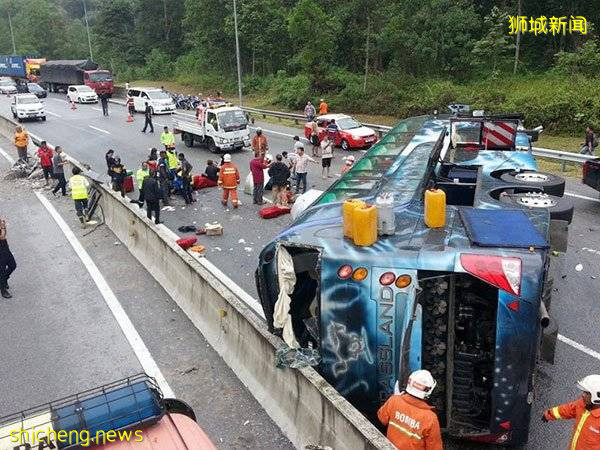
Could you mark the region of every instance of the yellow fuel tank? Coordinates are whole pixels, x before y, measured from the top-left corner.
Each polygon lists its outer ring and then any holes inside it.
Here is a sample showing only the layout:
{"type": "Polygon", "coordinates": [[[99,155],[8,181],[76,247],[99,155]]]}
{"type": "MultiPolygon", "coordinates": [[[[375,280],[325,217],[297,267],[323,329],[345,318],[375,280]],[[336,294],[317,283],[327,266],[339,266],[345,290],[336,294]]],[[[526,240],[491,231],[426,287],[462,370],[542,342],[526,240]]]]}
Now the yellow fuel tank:
{"type": "Polygon", "coordinates": [[[349,238],[353,238],[353,228],[352,224],[353,218],[353,210],[358,207],[362,207],[367,204],[362,200],[354,199],[350,199],[345,201],[344,202],[342,207],[343,209],[343,228],[344,236],[349,238]]]}
{"type": "Polygon", "coordinates": [[[424,206],[424,219],[427,226],[431,228],[441,228],[445,226],[446,222],[446,196],[444,191],[440,189],[429,189],[425,191],[424,206]]]}
{"type": "Polygon", "coordinates": [[[377,241],[377,208],[373,205],[366,205],[354,208],[353,213],[352,225],[353,229],[353,240],[355,245],[360,246],[369,246],[373,244],[377,241]]]}

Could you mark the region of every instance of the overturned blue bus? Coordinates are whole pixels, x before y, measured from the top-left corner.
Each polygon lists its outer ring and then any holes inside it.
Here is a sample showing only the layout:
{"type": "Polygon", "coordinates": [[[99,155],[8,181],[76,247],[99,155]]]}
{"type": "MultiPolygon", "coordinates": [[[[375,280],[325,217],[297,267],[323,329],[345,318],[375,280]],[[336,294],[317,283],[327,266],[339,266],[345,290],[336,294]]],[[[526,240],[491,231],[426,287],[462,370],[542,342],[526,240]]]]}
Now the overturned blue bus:
{"type": "Polygon", "coordinates": [[[318,350],[322,360],[316,368],[334,388],[373,421],[378,407],[392,394],[396,379],[402,384],[414,369],[430,369],[438,384],[431,399],[446,434],[473,440],[514,446],[527,441],[536,363],[542,352],[550,360],[556,326],[550,334],[543,332],[548,322],[552,279],[549,275],[551,229],[564,236],[573,214],[572,204],[563,196],[564,179],[538,171],[531,150],[515,144],[523,135],[518,118],[482,117],[417,117],[401,122],[269,244],[261,252],[256,273],[257,288],[269,328],[293,347],[310,347],[318,350]],[[382,194],[393,195],[394,231],[367,248],[355,246],[342,232],[342,202],[349,198],[361,198],[372,204],[382,194]],[[435,230],[424,225],[424,191],[431,186],[446,191],[446,227],[435,230]]]}

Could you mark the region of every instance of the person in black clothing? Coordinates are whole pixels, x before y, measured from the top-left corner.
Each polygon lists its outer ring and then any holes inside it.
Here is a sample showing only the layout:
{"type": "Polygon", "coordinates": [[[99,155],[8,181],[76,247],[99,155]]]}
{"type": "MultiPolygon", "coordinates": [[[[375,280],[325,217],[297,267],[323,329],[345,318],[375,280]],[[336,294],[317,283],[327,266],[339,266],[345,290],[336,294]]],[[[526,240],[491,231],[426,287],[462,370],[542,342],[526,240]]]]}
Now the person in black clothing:
{"type": "Polygon", "coordinates": [[[115,162],[114,154],[114,150],[110,149],[105,153],[105,158],[107,166],[107,173],[112,179],[112,167],[114,166],[115,162]]]}
{"type": "Polygon", "coordinates": [[[107,93],[104,93],[100,94],[100,100],[102,107],[103,112],[103,116],[107,116],[109,115],[108,110],[108,102],[109,96],[107,93]]]}
{"type": "Polygon", "coordinates": [[[113,191],[119,191],[124,199],[125,195],[124,180],[125,180],[127,172],[124,166],[121,162],[120,157],[116,156],[115,158],[115,162],[111,169],[111,175],[113,187],[113,191]]]}
{"type": "Polygon", "coordinates": [[[213,161],[212,160],[208,160],[207,162],[207,166],[203,175],[210,180],[217,182],[219,173],[219,168],[215,166],[213,161]]]}
{"type": "Polygon", "coordinates": [[[147,213],[147,218],[152,221],[152,213],[154,213],[155,224],[160,224],[160,205],[159,201],[162,197],[162,192],[157,179],[157,172],[151,171],[149,176],[145,177],[142,184],[142,191],[146,203],[147,213]]]}
{"type": "Polygon", "coordinates": [[[145,133],[148,126],[150,127],[150,132],[154,134],[154,129],[152,121],[152,109],[149,105],[148,102],[145,102],[145,109],[144,113],[145,121],[144,127],[142,130],[143,133],[145,133]]]}
{"type": "Polygon", "coordinates": [[[580,149],[580,153],[583,154],[593,155],[598,144],[598,139],[591,126],[588,126],[586,129],[585,141],[580,149]]]}
{"type": "Polygon", "coordinates": [[[191,173],[193,166],[185,159],[185,155],[183,153],[179,153],[178,158],[180,163],[179,172],[182,179],[182,195],[184,199],[186,204],[191,204],[193,201],[191,183],[191,173]]]}
{"type": "Polygon", "coordinates": [[[7,242],[6,229],[6,224],[4,220],[0,220],[0,291],[3,298],[10,299],[12,296],[9,291],[8,280],[16,268],[16,262],[7,242]]]}
{"type": "Polygon", "coordinates": [[[268,171],[272,185],[273,201],[275,205],[287,206],[287,204],[282,195],[284,192],[290,176],[290,168],[283,162],[283,158],[281,154],[276,154],[276,162],[271,165],[268,171]]]}
{"type": "Polygon", "coordinates": [[[167,155],[165,150],[161,150],[159,154],[160,156],[157,163],[158,171],[158,176],[160,184],[162,194],[163,206],[169,206],[170,190],[170,183],[168,167],[168,162],[167,155]]]}

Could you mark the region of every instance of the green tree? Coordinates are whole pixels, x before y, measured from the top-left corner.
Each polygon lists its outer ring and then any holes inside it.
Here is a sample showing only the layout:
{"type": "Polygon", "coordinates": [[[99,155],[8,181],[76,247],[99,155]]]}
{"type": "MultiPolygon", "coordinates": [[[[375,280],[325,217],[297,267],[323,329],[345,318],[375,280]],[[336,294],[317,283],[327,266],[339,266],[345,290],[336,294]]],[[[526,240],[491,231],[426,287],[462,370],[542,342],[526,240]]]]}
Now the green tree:
{"type": "Polygon", "coordinates": [[[137,54],[133,46],[132,37],[134,34],[134,17],[133,6],[129,0],[113,0],[109,2],[103,2],[96,14],[94,26],[94,40],[97,51],[97,59],[104,65],[108,65],[116,73],[123,70],[131,63],[142,63],[144,59],[136,58],[137,54]]]}
{"type": "Polygon", "coordinates": [[[505,68],[512,59],[511,53],[515,48],[513,41],[513,37],[507,34],[508,14],[497,7],[493,7],[491,13],[484,18],[484,23],[485,27],[488,31],[483,37],[474,44],[473,51],[473,59],[472,64],[487,72],[491,69],[492,74],[497,73],[497,68],[505,68]]]}

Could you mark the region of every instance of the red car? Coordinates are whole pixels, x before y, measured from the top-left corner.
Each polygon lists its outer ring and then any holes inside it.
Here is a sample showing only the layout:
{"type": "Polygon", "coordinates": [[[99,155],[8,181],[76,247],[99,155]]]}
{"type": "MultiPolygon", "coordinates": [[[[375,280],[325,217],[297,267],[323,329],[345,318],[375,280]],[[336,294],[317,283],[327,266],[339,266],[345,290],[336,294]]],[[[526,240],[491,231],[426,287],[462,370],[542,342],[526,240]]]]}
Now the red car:
{"type": "MultiPolygon", "coordinates": [[[[336,133],[334,145],[340,147],[344,150],[369,148],[377,142],[378,138],[376,132],[372,129],[364,126],[352,117],[344,114],[326,114],[315,118],[319,129],[319,140],[322,140],[326,132],[327,125],[334,119],[338,129],[336,133]]],[[[310,140],[311,130],[311,122],[305,123],[304,133],[306,138],[310,140]]]]}

